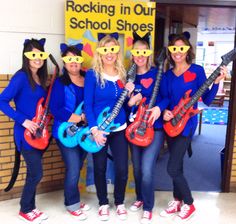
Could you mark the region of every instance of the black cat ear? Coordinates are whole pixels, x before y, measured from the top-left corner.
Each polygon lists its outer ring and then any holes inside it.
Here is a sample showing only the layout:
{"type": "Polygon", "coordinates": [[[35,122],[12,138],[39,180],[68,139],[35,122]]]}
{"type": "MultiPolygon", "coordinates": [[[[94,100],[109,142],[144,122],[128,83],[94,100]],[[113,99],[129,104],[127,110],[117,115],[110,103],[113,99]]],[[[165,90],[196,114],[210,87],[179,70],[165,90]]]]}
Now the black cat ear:
{"type": "Polygon", "coordinates": [[[150,43],[150,32],[147,32],[143,37],[139,36],[134,30],[133,35],[133,44],[137,41],[139,40],[147,42],[148,45],[150,45],[149,41],[150,43]]]}
{"type": "Polygon", "coordinates": [[[47,39],[43,38],[39,40],[39,43],[42,45],[40,46],[44,46],[46,41],[46,40],[47,39]]]}
{"type": "Polygon", "coordinates": [[[171,34],[169,34],[168,38],[169,42],[173,40],[173,38],[177,35],[173,33],[171,34]]]}
{"type": "Polygon", "coordinates": [[[134,30],[133,35],[133,44],[137,41],[141,39],[141,38],[134,30]]]}
{"type": "Polygon", "coordinates": [[[189,40],[191,36],[189,32],[187,31],[186,31],[182,33],[185,38],[189,40]]]}

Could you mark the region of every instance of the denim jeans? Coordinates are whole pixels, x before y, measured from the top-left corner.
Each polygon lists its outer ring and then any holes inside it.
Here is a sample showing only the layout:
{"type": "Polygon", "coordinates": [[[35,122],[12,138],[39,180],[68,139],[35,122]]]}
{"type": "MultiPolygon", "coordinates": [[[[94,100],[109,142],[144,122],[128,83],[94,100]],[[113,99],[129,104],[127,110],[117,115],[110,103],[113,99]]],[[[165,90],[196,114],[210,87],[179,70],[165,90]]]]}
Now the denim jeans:
{"type": "Polygon", "coordinates": [[[185,204],[191,205],[193,202],[193,200],[189,186],[186,179],[185,180],[183,169],[184,157],[191,143],[191,137],[177,136],[178,137],[170,138],[172,137],[167,137],[168,146],[170,155],[169,158],[167,167],[167,171],[171,178],[172,178],[174,190],[173,193],[174,198],[181,200],[183,200],[185,204]]]}
{"type": "Polygon", "coordinates": [[[43,175],[42,163],[42,159],[43,151],[35,149],[27,150],[26,150],[22,148],[21,153],[24,158],[26,165],[27,171],[25,183],[22,193],[20,204],[21,208],[20,209],[21,212],[26,213],[30,212],[34,209],[36,208],[35,203],[36,188],[41,179],[43,175]]]}
{"type": "Polygon", "coordinates": [[[61,153],[63,161],[64,161],[66,170],[65,174],[64,185],[64,203],[67,209],[67,210],[72,211],[78,210],[80,206],[80,194],[78,185],[80,176],[80,169],[82,168],[83,162],[87,154],[80,146],[78,146],[71,148],[66,147],[58,140],[56,140],[56,141],[61,153]]]}
{"type": "Polygon", "coordinates": [[[163,146],[164,136],[164,132],[161,130],[157,130],[159,131],[155,131],[153,142],[148,146],[146,147],[142,147],[134,145],[131,145],[131,157],[133,165],[133,170],[135,182],[135,189],[137,200],[142,201],[143,201],[143,210],[148,211],[152,211],[154,204],[154,197],[155,199],[154,190],[154,183],[153,183],[157,158],[161,148],[163,146]]]}
{"type": "Polygon", "coordinates": [[[99,206],[104,205],[109,203],[107,196],[106,170],[107,168],[107,151],[109,146],[112,153],[114,164],[115,179],[114,184],[114,196],[115,202],[114,200],[115,205],[123,204],[124,202],[125,190],[127,182],[128,176],[128,143],[125,137],[125,130],[111,133],[107,137],[107,141],[105,146],[98,152],[93,154],[94,170],[94,177],[97,195],[99,202],[99,206]]]}

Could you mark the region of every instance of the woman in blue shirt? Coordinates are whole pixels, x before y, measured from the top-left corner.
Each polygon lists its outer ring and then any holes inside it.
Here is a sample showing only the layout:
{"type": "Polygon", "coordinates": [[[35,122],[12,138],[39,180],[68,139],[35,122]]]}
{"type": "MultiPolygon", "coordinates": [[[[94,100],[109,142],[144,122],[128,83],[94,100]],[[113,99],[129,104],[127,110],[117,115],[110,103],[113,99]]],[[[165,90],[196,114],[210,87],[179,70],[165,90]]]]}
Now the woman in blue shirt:
{"type": "Polygon", "coordinates": [[[50,105],[50,109],[54,117],[54,122],[52,130],[53,135],[59,148],[66,167],[66,170],[64,182],[64,203],[69,214],[73,217],[79,220],[83,220],[87,218],[86,214],[83,213],[84,210],[88,210],[89,206],[80,202],[80,194],[78,186],[80,175],[80,170],[83,164],[83,161],[87,153],[77,144],[71,146],[64,143],[64,139],[60,139],[58,131],[59,127],[64,122],[78,123],[85,122],[85,116],[83,112],[79,114],[75,113],[76,108],[80,105],[84,98],[84,73],[81,69],[81,65],[83,61],[81,53],[83,46],[81,43],[74,46],[68,46],[64,43],[60,45],[62,59],[64,63],[63,71],[63,75],[55,80],[52,90],[50,105]]]}
{"type": "MultiPolygon", "coordinates": [[[[131,157],[133,164],[133,168],[135,183],[136,200],[129,209],[132,211],[137,211],[143,206],[143,214],[141,220],[141,224],[147,224],[151,223],[152,217],[152,210],[154,206],[154,201],[155,197],[154,192],[154,183],[153,183],[157,158],[164,141],[163,120],[161,114],[168,105],[168,91],[163,87],[164,77],[162,77],[159,89],[154,107],[150,109],[151,114],[150,115],[149,120],[152,124],[154,128],[154,138],[151,144],[146,147],[143,147],[132,144],[130,145],[131,149],[131,157]]],[[[130,103],[129,101],[130,106],[139,98],[138,94],[142,97],[146,97],[146,102],[148,105],[152,96],[154,87],[158,72],[158,68],[152,66],[152,52],[149,41],[150,37],[150,33],[148,33],[141,38],[135,31],[133,34],[133,49],[131,50],[132,58],[137,66],[137,73],[135,81],[135,86],[141,88],[141,92],[131,98],[130,103]]]]}
{"type": "Polygon", "coordinates": [[[42,177],[43,173],[42,164],[41,159],[42,161],[43,150],[38,150],[29,145],[24,138],[24,132],[27,128],[33,135],[39,127],[32,119],[35,117],[37,104],[41,97],[46,97],[46,83],[48,75],[46,58],[48,57],[48,53],[44,52],[45,38],[39,40],[33,39],[26,39],[24,43],[22,68],[14,74],[9,84],[3,91],[0,96],[0,110],[15,121],[14,128],[14,140],[16,145],[16,149],[21,153],[25,160],[27,171],[26,179],[20,202],[20,208],[19,217],[26,222],[31,223],[39,223],[41,219],[45,219],[48,217],[44,213],[38,210],[35,205],[35,200],[36,188],[42,177]],[[10,101],[13,100],[15,104],[15,109],[10,106],[10,101]]]}
{"type": "MultiPolygon", "coordinates": [[[[170,102],[168,109],[164,114],[164,121],[170,121],[174,116],[172,112],[171,112],[188,90],[191,90],[191,96],[197,92],[198,90],[206,80],[206,76],[203,68],[199,65],[192,63],[194,57],[193,48],[189,41],[190,35],[187,31],[182,34],[176,34],[170,35],[169,40],[168,55],[169,61],[173,67],[166,72],[167,82],[166,88],[168,89],[170,102]]],[[[191,139],[197,127],[197,116],[192,116],[188,121],[182,132],[175,137],[167,136],[168,147],[170,154],[168,162],[167,170],[173,182],[173,192],[174,200],[168,203],[168,208],[162,211],[160,215],[165,217],[175,215],[177,212],[176,221],[185,221],[192,217],[195,212],[195,208],[193,202],[193,198],[189,187],[183,173],[183,161],[185,153],[191,149],[191,139]]],[[[201,97],[203,101],[207,106],[211,103],[217,93],[219,81],[227,74],[226,66],[221,68],[221,73],[214,82],[210,90],[208,88],[201,97]]],[[[192,107],[197,108],[197,103],[192,107]]]]}
{"type": "Polygon", "coordinates": [[[120,123],[121,126],[114,130],[108,135],[103,131],[98,129],[99,124],[97,122],[98,115],[107,107],[110,107],[110,112],[116,103],[125,86],[129,91],[133,90],[134,86],[129,83],[125,85],[126,79],[126,72],[123,66],[121,58],[120,46],[117,32],[109,35],[105,35],[99,34],[99,40],[96,51],[93,68],[86,73],[85,82],[85,93],[84,97],[86,117],[95,142],[100,146],[104,146],[101,150],[93,154],[94,168],[94,176],[96,189],[100,207],[99,208],[99,219],[104,221],[109,219],[109,204],[107,196],[106,170],[107,158],[107,150],[109,145],[113,156],[115,173],[114,194],[117,215],[121,219],[126,219],[127,212],[123,203],[124,203],[125,190],[128,176],[128,145],[125,138],[126,118],[126,114],[123,106],[114,120],[114,123],[120,123]]]}

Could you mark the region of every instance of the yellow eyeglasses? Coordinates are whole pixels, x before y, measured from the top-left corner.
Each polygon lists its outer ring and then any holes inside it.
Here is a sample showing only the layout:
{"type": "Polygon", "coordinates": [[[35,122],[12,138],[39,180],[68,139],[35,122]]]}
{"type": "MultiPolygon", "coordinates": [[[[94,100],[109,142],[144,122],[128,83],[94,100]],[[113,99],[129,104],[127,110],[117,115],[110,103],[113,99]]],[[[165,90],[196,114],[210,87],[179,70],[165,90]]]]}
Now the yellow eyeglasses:
{"type": "Polygon", "coordinates": [[[152,50],[146,49],[141,50],[137,49],[132,49],[131,52],[132,55],[135,56],[149,56],[154,52],[152,50]]]}
{"type": "Polygon", "coordinates": [[[118,53],[120,49],[120,46],[114,45],[116,46],[106,47],[101,47],[96,49],[97,52],[103,55],[105,55],[109,53],[118,53]]]}
{"type": "Polygon", "coordinates": [[[38,59],[45,60],[49,57],[49,53],[45,52],[39,52],[31,51],[29,52],[25,52],[24,54],[28,59],[33,60],[38,59]]]}
{"type": "Polygon", "coordinates": [[[62,60],[66,63],[72,63],[73,62],[78,63],[82,63],[84,61],[83,57],[79,56],[65,56],[61,58],[63,59],[62,60]]]}
{"type": "Polygon", "coordinates": [[[181,53],[185,53],[189,50],[190,46],[182,45],[184,46],[169,46],[168,48],[171,53],[175,53],[180,52],[181,53]]]}

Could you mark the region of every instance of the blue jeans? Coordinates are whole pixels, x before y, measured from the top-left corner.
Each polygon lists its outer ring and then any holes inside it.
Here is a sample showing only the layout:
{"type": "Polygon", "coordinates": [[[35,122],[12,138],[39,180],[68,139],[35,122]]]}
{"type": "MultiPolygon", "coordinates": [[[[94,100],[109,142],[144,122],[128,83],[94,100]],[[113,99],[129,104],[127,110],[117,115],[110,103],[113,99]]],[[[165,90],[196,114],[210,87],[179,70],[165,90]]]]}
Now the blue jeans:
{"type": "Polygon", "coordinates": [[[125,137],[125,130],[111,133],[107,137],[107,141],[105,146],[97,153],[93,153],[94,171],[94,179],[100,207],[101,206],[109,203],[107,196],[106,170],[107,168],[107,151],[109,146],[112,153],[114,164],[115,179],[114,184],[114,194],[115,202],[114,200],[115,205],[123,204],[124,200],[125,192],[128,176],[128,143],[125,137]]]}
{"type": "Polygon", "coordinates": [[[136,196],[138,201],[143,201],[143,210],[148,211],[152,211],[154,204],[154,197],[155,199],[154,190],[154,177],[155,169],[157,158],[164,141],[164,132],[161,130],[157,130],[159,131],[155,131],[153,142],[148,146],[146,147],[142,147],[134,145],[131,145],[131,157],[133,165],[133,169],[135,182],[135,188],[136,196]]]}
{"type": "Polygon", "coordinates": [[[64,161],[66,170],[64,182],[64,196],[65,200],[64,203],[67,209],[67,210],[72,211],[78,210],[80,206],[80,194],[78,184],[80,176],[80,169],[82,168],[83,162],[87,154],[80,146],[78,146],[71,148],[66,147],[58,140],[56,140],[56,141],[61,153],[63,161],[64,161]]]}
{"type": "Polygon", "coordinates": [[[174,189],[173,194],[174,198],[178,199],[179,200],[183,200],[185,204],[192,205],[193,201],[192,195],[188,184],[186,178],[185,180],[183,169],[184,157],[191,143],[191,137],[177,136],[178,137],[170,138],[172,137],[167,137],[168,146],[170,155],[169,158],[167,168],[168,173],[172,179],[173,181],[173,185],[174,189]]]}
{"type": "Polygon", "coordinates": [[[26,165],[27,171],[25,183],[22,194],[20,202],[20,206],[21,206],[20,210],[21,212],[26,213],[30,212],[34,209],[36,208],[35,203],[36,188],[41,179],[43,175],[42,163],[42,159],[43,151],[35,149],[28,150],[22,149],[21,148],[21,153],[24,158],[26,165]]]}

